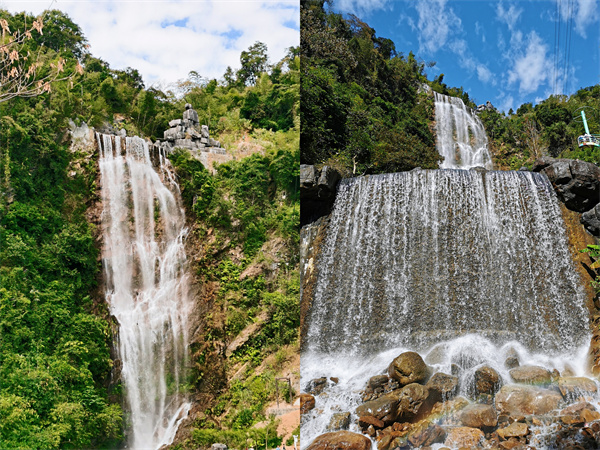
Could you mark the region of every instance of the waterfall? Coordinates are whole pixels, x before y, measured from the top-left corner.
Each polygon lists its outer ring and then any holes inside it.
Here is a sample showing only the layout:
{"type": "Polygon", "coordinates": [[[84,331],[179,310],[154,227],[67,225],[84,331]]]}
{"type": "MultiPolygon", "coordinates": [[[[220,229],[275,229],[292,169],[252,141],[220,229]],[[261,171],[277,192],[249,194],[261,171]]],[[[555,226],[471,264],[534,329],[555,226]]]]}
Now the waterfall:
{"type": "Polygon", "coordinates": [[[471,114],[461,99],[444,95],[434,92],[435,98],[435,109],[437,142],[436,146],[439,153],[444,159],[440,166],[443,169],[467,169],[475,167],[483,167],[487,169],[492,169],[492,161],[487,147],[488,141],[482,122],[476,115],[471,114]]]}
{"type": "Polygon", "coordinates": [[[585,355],[590,336],[584,291],[570,255],[563,221],[556,196],[546,176],[538,173],[473,170],[417,170],[406,172],[347,179],[341,182],[326,234],[316,262],[316,278],[303,348],[301,373],[303,386],[311,379],[326,376],[339,378],[339,384],[332,387],[314,410],[303,418],[302,432],[303,446],[325,431],[330,415],[337,411],[353,411],[360,401],[359,393],[370,376],[383,372],[392,359],[404,350],[418,351],[434,369],[449,373],[453,364],[460,366],[465,381],[475,366],[485,363],[495,368],[507,380],[511,379],[503,362],[509,351],[517,351],[521,361],[559,369],[568,363],[579,374],[585,373],[585,355]]]}
{"type": "Polygon", "coordinates": [[[118,348],[122,364],[122,378],[130,415],[130,435],[127,447],[137,449],[156,449],[172,442],[180,421],[187,416],[190,405],[180,387],[185,382],[184,369],[187,363],[188,331],[187,317],[191,310],[184,244],[186,233],[184,212],[180,205],[178,187],[170,173],[167,159],[161,155],[160,174],[155,171],[151,162],[147,142],[137,137],[125,138],[96,134],[100,151],[101,192],[103,205],[102,222],[104,244],[102,254],[106,283],[106,300],[119,324],[119,337],[118,348]]]}

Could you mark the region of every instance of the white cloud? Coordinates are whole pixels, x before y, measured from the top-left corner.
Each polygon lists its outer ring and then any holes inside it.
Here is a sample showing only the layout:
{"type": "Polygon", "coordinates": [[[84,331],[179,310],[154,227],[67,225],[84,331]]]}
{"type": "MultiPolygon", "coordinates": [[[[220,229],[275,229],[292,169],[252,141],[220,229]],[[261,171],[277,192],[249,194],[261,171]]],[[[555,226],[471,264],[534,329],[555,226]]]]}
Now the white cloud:
{"type": "Polygon", "coordinates": [[[591,28],[597,29],[599,20],[597,0],[577,0],[576,3],[577,3],[574,21],[576,31],[581,37],[586,38],[587,34],[586,32],[591,28]]]}
{"type": "Polygon", "coordinates": [[[515,26],[519,19],[524,9],[516,7],[513,3],[508,9],[505,9],[502,3],[498,3],[496,10],[496,16],[497,20],[506,24],[511,31],[514,30],[515,26]]]}
{"type": "MultiPolygon", "coordinates": [[[[148,85],[159,82],[168,83],[184,78],[193,70],[208,78],[221,78],[227,66],[240,67],[239,58],[241,52],[258,40],[267,44],[271,61],[276,62],[284,56],[288,47],[299,45],[299,8],[296,0],[269,1],[239,0],[224,1],[210,0],[190,1],[178,0],[146,2],[121,0],[89,1],[60,0],[51,7],[64,11],[81,27],[91,46],[90,50],[93,55],[107,61],[114,69],[137,68],[148,85]]],[[[1,1],[0,6],[13,12],[26,10],[37,14],[50,5],[49,1],[11,1],[1,1]]]]}
{"type": "Polygon", "coordinates": [[[492,81],[492,85],[496,83],[493,83],[492,74],[490,70],[484,65],[478,65],[477,68],[478,79],[484,83],[488,83],[488,82],[492,81]]]}
{"type": "Polygon", "coordinates": [[[446,45],[449,39],[454,35],[462,30],[462,24],[460,19],[451,8],[446,9],[447,0],[422,0],[416,3],[416,8],[418,15],[418,22],[416,28],[418,35],[420,50],[421,53],[426,52],[431,54],[446,45]]]}
{"type": "Polygon", "coordinates": [[[340,0],[335,3],[336,10],[342,13],[349,13],[354,14],[360,17],[368,17],[373,12],[378,10],[385,9],[389,6],[391,0],[340,0]]]}
{"type": "Polygon", "coordinates": [[[519,56],[514,59],[514,64],[508,73],[508,85],[518,83],[520,93],[525,94],[531,93],[537,91],[542,84],[549,80],[553,65],[547,55],[548,47],[537,34],[534,30],[527,37],[527,45],[525,49],[518,52],[519,56]]]}

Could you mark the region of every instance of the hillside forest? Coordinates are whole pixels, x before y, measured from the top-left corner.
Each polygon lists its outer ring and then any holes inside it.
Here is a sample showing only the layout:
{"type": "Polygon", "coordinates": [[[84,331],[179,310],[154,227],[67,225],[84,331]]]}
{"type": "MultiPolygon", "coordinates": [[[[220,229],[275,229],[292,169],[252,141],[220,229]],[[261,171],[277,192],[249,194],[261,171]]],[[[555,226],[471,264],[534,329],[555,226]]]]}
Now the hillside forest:
{"type": "MultiPolygon", "coordinates": [[[[103,132],[120,129],[155,141],[167,129],[169,120],[180,117],[186,103],[191,103],[213,135],[235,157],[212,174],[183,150],[170,157],[178,175],[189,227],[190,269],[202,295],[199,299],[206,312],[193,345],[187,389],[200,411],[198,419],[188,424],[174,448],[196,448],[216,441],[239,445],[250,439],[271,445],[282,442],[265,410],[275,400],[276,380],[283,368],[296,377],[299,317],[298,236],[299,86],[300,68],[298,50],[290,47],[287,57],[270,65],[267,47],[259,41],[240,54],[240,70],[228,68],[221,79],[206,79],[198,71],[168,88],[146,87],[137,69],[116,70],[91,54],[80,27],[61,11],[48,11],[40,18],[0,10],[2,49],[0,75],[3,81],[0,96],[0,448],[113,448],[123,446],[128,417],[123,407],[123,386],[112,376],[117,356],[113,348],[117,327],[104,300],[99,242],[101,231],[92,213],[99,200],[98,156],[70,148],[69,126],[85,123],[103,132]],[[222,351],[245,329],[247,338],[230,353],[222,351]],[[19,76],[28,89],[15,90],[6,82],[19,76]]],[[[290,401],[293,393],[279,386],[280,393],[290,401]]]]}
{"type": "MultiPolygon", "coordinates": [[[[302,163],[331,165],[347,176],[408,170],[418,167],[425,169],[437,168],[440,157],[435,150],[433,97],[430,90],[462,98],[468,107],[477,108],[475,102],[462,88],[445,85],[443,73],[429,81],[424,69],[435,62],[426,63],[411,52],[404,54],[398,51],[391,40],[377,35],[374,29],[354,15],[343,16],[330,10],[326,1],[320,0],[301,1],[301,116],[302,163]]],[[[490,147],[496,168],[516,170],[524,166],[531,167],[536,159],[543,155],[579,159],[596,163],[600,162],[599,150],[579,150],[576,137],[585,133],[579,110],[585,107],[591,133],[600,133],[600,84],[580,89],[572,96],[551,96],[535,105],[523,104],[516,111],[500,112],[496,108],[479,113],[490,141],[490,147]]]]}

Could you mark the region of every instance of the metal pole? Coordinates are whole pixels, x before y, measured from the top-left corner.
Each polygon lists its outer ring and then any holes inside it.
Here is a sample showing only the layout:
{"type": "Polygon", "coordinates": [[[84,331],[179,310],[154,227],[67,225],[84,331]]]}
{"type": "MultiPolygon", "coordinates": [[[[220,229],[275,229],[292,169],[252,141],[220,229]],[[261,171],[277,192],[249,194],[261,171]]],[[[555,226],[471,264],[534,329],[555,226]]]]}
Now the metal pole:
{"type": "Polygon", "coordinates": [[[587,122],[586,117],[584,110],[581,110],[581,114],[583,121],[584,126],[586,134],[590,134],[587,122]]]}

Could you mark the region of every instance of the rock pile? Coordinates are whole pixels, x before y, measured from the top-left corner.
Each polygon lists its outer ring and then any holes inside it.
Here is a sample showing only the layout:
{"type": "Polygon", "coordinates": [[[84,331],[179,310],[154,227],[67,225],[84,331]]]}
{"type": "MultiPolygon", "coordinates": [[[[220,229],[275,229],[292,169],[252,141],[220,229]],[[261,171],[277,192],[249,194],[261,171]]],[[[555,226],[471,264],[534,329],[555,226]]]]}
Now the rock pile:
{"type": "MultiPolygon", "coordinates": [[[[365,434],[375,442],[378,450],[422,448],[438,443],[453,448],[600,448],[600,412],[589,402],[597,393],[596,383],[588,378],[570,376],[568,369],[561,375],[558,371],[530,365],[518,365],[509,371],[511,380],[504,380],[492,367],[482,366],[468,373],[463,371],[460,377],[439,372],[431,375],[432,370],[416,352],[404,352],[392,361],[386,373],[373,376],[368,381],[362,393],[363,402],[353,411],[341,411],[333,416],[327,428],[330,432],[316,438],[308,449],[335,448],[359,449],[366,445],[365,434]],[[460,380],[467,385],[462,390],[470,399],[458,396],[460,380]],[[347,431],[351,426],[363,433],[351,433],[347,431]]],[[[323,378],[310,381],[306,387],[312,394],[302,394],[305,414],[315,407],[315,396],[327,396],[328,380],[323,378]]]]}
{"type": "MultiPolygon", "coordinates": [[[[169,122],[170,128],[164,131],[164,139],[173,148],[178,147],[196,150],[209,151],[209,149],[220,149],[221,145],[220,142],[213,139],[209,136],[209,130],[207,125],[203,125],[199,127],[198,113],[193,109],[191,104],[186,104],[182,119],[174,119],[169,122]]],[[[223,154],[226,152],[221,149],[223,154]]]]}

